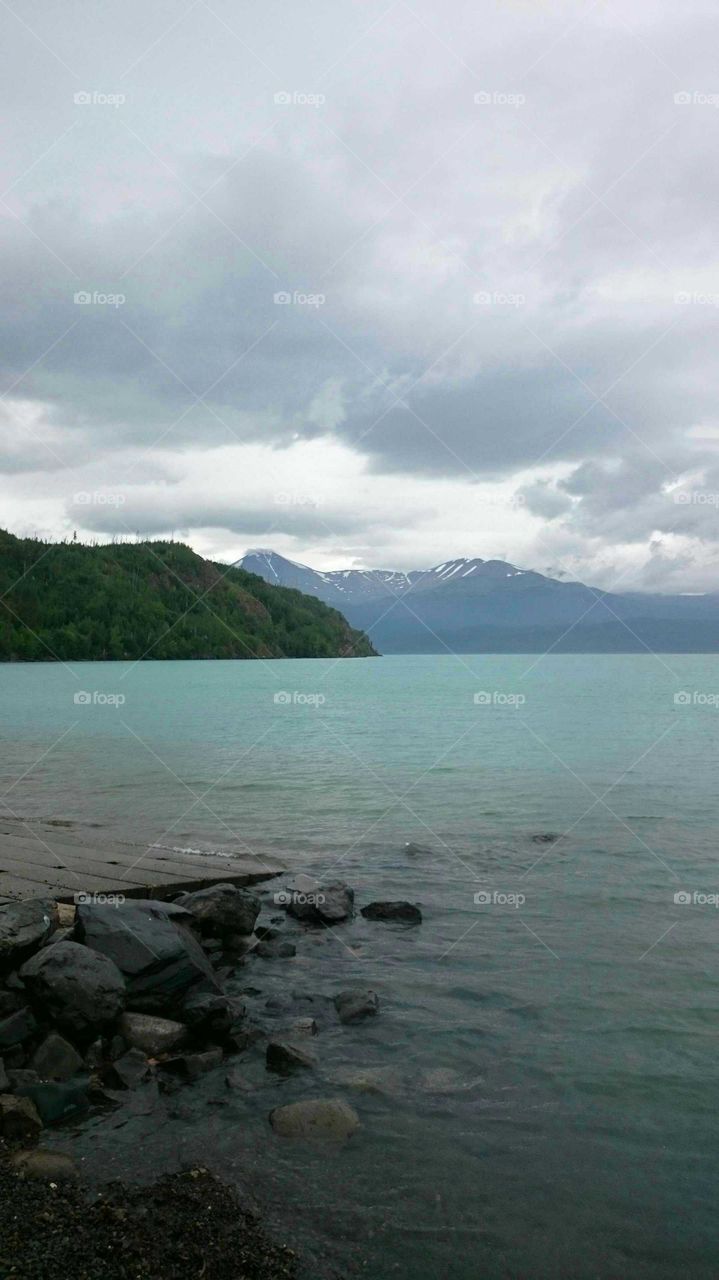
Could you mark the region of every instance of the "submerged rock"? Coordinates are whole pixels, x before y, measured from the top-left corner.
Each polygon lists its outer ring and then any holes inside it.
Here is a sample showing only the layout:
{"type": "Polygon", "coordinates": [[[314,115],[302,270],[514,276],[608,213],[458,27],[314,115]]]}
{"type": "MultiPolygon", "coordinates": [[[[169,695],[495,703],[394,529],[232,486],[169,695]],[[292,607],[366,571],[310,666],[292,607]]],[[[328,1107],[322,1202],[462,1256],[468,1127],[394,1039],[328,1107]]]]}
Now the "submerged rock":
{"type": "Polygon", "coordinates": [[[78,906],[76,930],[78,936],[88,947],[111,959],[124,976],[127,984],[127,1006],[130,1010],[165,1015],[179,1013],[186,993],[193,986],[199,985],[218,992],[219,986],[210,962],[188,925],[192,917],[179,905],[140,900],[116,906],[91,904],[78,906]]]}
{"type": "Polygon", "coordinates": [[[273,940],[260,941],[254,949],[256,955],[265,959],[290,958],[296,956],[296,946],[288,941],[277,940],[273,940]]]}
{"type": "Polygon", "coordinates": [[[41,897],[22,901],[0,898],[0,969],[16,967],[33,954],[58,926],[58,911],[55,902],[50,898],[41,897]]]}
{"type": "Polygon", "coordinates": [[[282,1075],[289,1075],[298,1070],[313,1068],[316,1064],[315,1056],[287,1041],[272,1040],[267,1046],[266,1055],[266,1063],[267,1069],[282,1075]]]}
{"type": "Polygon", "coordinates": [[[38,1149],[17,1151],[8,1158],[11,1167],[22,1176],[51,1182],[74,1181],[80,1176],[77,1162],[69,1155],[60,1152],[38,1148],[38,1149]]]}
{"type": "Polygon", "coordinates": [[[346,1101],[340,1098],[303,1100],[276,1108],[270,1112],[269,1120],[274,1131],[284,1137],[314,1141],[342,1141],[348,1138],[356,1131],[360,1123],[358,1115],[346,1101]]]}
{"type": "Polygon", "coordinates": [[[422,914],[420,909],[415,905],[407,901],[379,901],[371,903],[360,909],[362,916],[368,919],[382,921],[399,921],[410,924],[418,924],[422,922],[422,914]]]}
{"type": "Polygon", "coordinates": [[[377,1014],[379,1009],[379,997],[375,992],[369,989],[354,989],[340,992],[334,998],[334,1004],[340,1019],[341,1023],[351,1023],[359,1021],[377,1014]]]}
{"type": "Polygon", "coordinates": [[[177,900],[178,904],[191,913],[202,934],[223,939],[237,935],[243,938],[252,934],[261,906],[260,900],[255,894],[229,883],[212,886],[192,893],[181,894],[177,900]]]}
{"type": "Polygon", "coordinates": [[[111,1021],[121,1012],[125,1001],[125,984],[122,974],[112,960],[94,950],[73,942],[62,942],[35,955],[22,967],[21,974],[33,1001],[54,1018],[61,1027],[81,1034],[111,1021]]]}
{"type": "Polygon", "coordinates": [[[32,1101],[43,1123],[49,1125],[83,1115],[90,1109],[85,1087],[81,1082],[66,1082],[62,1083],[49,1082],[29,1085],[22,1089],[21,1096],[32,1101]]]}

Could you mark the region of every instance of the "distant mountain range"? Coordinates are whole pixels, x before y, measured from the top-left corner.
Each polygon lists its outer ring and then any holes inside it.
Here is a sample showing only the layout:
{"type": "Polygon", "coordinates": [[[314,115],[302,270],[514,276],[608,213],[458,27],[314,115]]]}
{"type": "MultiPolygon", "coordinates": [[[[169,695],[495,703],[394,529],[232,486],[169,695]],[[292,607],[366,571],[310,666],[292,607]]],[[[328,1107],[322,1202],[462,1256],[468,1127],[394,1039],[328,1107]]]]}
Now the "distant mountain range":
{"type": "Polygon", "coordinates": [[[427,569],[407,573],[391,570],[356,570],[318,571],[266,549],[252,549],[237,564],[274,585],[295,588],[339,609],[353,626],[367,633],[381,653],[497,652],[633,652],[719,652],[719,593],[680,595],[605,592],[577,582],[560,580],[498,560],[456,558],[427,569]]]}

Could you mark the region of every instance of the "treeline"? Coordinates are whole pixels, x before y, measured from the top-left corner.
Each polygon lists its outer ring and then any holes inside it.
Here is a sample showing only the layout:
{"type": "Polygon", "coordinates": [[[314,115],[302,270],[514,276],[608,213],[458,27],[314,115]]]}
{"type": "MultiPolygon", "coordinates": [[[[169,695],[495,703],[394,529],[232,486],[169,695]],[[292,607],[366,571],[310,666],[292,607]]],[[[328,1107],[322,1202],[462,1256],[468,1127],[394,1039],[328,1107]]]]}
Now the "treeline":
{"type": "Polygon", "coordinates": [[[203,559],[182,543],[163,541],[90,546],[75,542],[49,543],[34,539],[21,539],[0,530],[0,661],[244,658],[370,656],[375,652],[365,634],[352,629],[340,613],[318,600],[291,589],[270,586],[254,574],[203,559]]]}

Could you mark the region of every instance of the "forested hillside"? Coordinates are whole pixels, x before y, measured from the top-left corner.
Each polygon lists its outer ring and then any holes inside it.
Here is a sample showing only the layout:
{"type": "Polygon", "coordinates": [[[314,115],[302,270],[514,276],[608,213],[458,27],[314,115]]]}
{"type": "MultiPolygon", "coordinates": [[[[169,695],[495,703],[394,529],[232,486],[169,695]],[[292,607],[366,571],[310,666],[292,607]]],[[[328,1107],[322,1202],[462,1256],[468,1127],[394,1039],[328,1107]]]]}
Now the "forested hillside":
{"type": "Polygon", "coordinates": [[[254,574],[205,560],[181,543],[161,542],[88,546],[78,543],[47,543],[0,532],[0,656],[1,661],[228,658],[371,656],[375,651],[363,633],[352,630],[340,612],[295,590],[270,586],[254,574]]]}

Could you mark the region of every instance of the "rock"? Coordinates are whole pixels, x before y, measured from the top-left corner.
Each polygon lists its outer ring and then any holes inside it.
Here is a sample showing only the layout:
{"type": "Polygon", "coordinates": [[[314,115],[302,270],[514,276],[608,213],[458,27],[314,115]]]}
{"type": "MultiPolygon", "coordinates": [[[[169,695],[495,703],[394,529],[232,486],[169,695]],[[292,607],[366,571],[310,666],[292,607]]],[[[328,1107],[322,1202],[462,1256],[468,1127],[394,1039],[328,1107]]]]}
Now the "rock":
{"type": "Polygon", "coordinates": [[[151,1073],[151,1067],[144,1052],[138,1048],[133,1047],[106,1068],[104,1075],[104,1080],[111,1088],[122,1089],[132,1089],[147,1079],[151,1073]]]}
{"type": "Polygon", "coordinates": [[[50,898],[41,897],[22,901],[0,898],[0,970],[17,967],[33,954],[58,926],[58,912],[55,902],[50,898]]]}
{"type": "Polygon", "coordinates": [[[28,1085],[33,1085],[39,1083],[40,1078],[37,1072],[31,1069],[23,1068],[18,1069],[10,1069],[7,1073],[11,1092],[18,1092],[28,1085]]]}
{"type": "Polygon", "coordinates": [[[130,1010],[169,1016],[179,1013],[186,993],[191,988],[201,984],[209,990],[219,990],[211,964],[188,925],[192,918],[180,905],[138,900],[115,906],[100,904],[84,904],[78,907],[76,931],[79,938],[96,951],[111,959],[124,976],[127,986],[127,1006],[130,1010]]]}
{"type": "Polygon", "coordinates": [[[34,1104],[29,1098],[21,1097],[11,1094],[2,1094],[0,1098],[0,1134],[9,1141],[31,1141],[37,1138],[43,1126],[42,1121],[34,1104]]]}
{"type": "Polygon", "coordinates": [[[97,1069],[102,1063],[105,1057],[103,1046],[102,1038],[97,1038],[89,1047],[85,1056],[84,1064],[88,1069],[93,1070],[97,1069]]]}
{"type": "Polygon", "coordinates": [[[0,989],[0,1020],[22,1008],[26,1001],[24,994],[18,991],[5,989],[0,989]]]}
{"type": "Polygon", "coordinates": [[[429,847],[413,842],[406,842],[404,848],[405,854],[412,856],[433,856],[433,852],[429,847]]]}
{"type": "Polygon", "coordinates": [[[340,922],[353,915],[354,891],[345,882],[337,881],[323,883],[306,875],[300,875],[286,885],[285,889],[275,894],[275,901],[277,905],[285,906],[289,914],[298,919],[309,922],[330,924],[340,922]]]}
{"type": "Polygon", "coordinates": [[[122,1010],[125,999],[125,982],[118,968],[107,956],[74,942],[63,942],[37,953],[22,967],[21,974],[33,1001],[53,1017],[62,1028],[82,1035],[113,1020],[122,1010]]]}
{"type": "Polygon", "coordinates": [[[46,1082],[26,1086],[16,1095],[32,1101],[43,1123],[47,1125],[84,1115],[90,1109],[84,1085],[78,1082],[66,1082],[62,1083],[46,1082]]]}
{"type": "Polygon", "coordinates": [[[9,1159],[9,1163],[21,1176],[51,1182],[75,1181],[80,1176],[77,1162],[70,1156],[60,1152],[39,1148],[34,1150],[23,1150],[13,1153],[9,1159]]]}
{"type": "Polygon", "coordinates": [[[223,1051],[219,1048],[214,1048],[200,1053],[177,1055],[158,1064],[158,1069],[162,1072],[186,1081],[191,1081],[220,1065],[223,1060],[223,1051]]]}
{"type": "Polygon", "coordinates": [[[244,1016],[245,1008],[241,1001],[233,1000],[226,996],[210,992],[191,992],[183,1005],[182,1017],[193,1034],[200,1038],[210,1038],[223,1035],[231,1030],[244,1016]]]}
{"type": "Polygon", "coordinates": [[[162,1018],[155,1015],[132,1012],[125,1012],[122,1017],[119,1026],[124,1039],[132,1049],[141,1050],[143,1054],[152,1057],[169,1052],[183,1043],[187,1037],[187,1029],[183,1023],[162,1018]]]}
{"type": "Polygon", "coordinates": [[[254,1026],[244,1028],[237,1033],[233,1032],[227,1035],[223,1040],[223,1044],[228,1052],[240,1053],[245,1052],[258,1042],[266,1038],[266,1034],[261,1027],[254,1026]]]}
{"type": "Polygon", "coordinates": [[[346,990],[339,993],[334,997],[334,1004],[341,1022],[346,1024],[356,1022],[377,1014],[379,1007],[379,998],[374,991],[367,989],[358,989],[356,990],[346,990]]]}
{"type": "Polygon", "coordinates": [[[58,924],[60,928],[70,928],[74,926],[76,911],[75,905],[60,902],[56,904],[58,915],[58,924]]]}
{"type": "Polygon", "coordinates": [[[266,1056],[266,1065],[267,1069],[281,1075],[289,1075],[298,1070],[312,1068],[317,1064],[314,1056],[286,1041],[273,1040],[267,1045],[266,1056]]]}
{"type": "Polygon", "coordinates": [[[385,1067],[367,1067],[358,1070],[353,1068],[342,1068],[333,1074],[332,1081],[344,1088],[349,1088],[366,1093],[399,1097],[407,1094],[407,1083],[392,1066],[385,1067]]]}
{"type": "Polygon", "coordinates": [[[341,1098],[303,1100],[276,1108],[270,1114],[269,1119],[274,1131],[284,1137],[317,1140],[342,1141],[350,1137],[359,1126],[359,1118],[353,1108],[341,1098]]]}
{"type": "Polygon", "coordinates": [[[10,1092],[10,1083],[6,1072],[3,1058],[0,1058],[0,1094],[10,1092]]]}
{"type": "Polygon", "coordinates": [[[30,1008],[26,1006],[0,1021],[0,1051],[6,1050],[22,1044],[37,1031],[37,1022],[30,1008]]]}
{"type": "Polygon", "coordinates": [[[407,901],[395,901],[373,902],[360,909],[362,916],[370,920],[387,921],[398,921],[410,924],[418,924],[422,922],[422,914],[419,908],[407,901]]]}
{"type": "Polygon", "coordinates": [[[180,895],[177,900],[178,904],[191,913],[200,932],[204,935],[226,939],[236,935],[242,938],[252,934],[261,906],[259,898],[245,889],[228,883],[211,886],[205,889],[180,895]]]}
{"type": "Polygon", "coordinates": [[[292,1023],[289,1029],[289,1034],[292,1036],[310,1037],[318,1035],[318,1025],[314,1018],[309,1017],[305,1018],[301,1018],[292,1023]]]}
{"type": "Polygon", "coordinates": [[[57,1033],[51,1032],[36,1050],[31,1060],[31,1066],[42,1080],[66,1081],[83,1067],[83,1060],[72,1045],[57,1033]]]}
{"type": "Polygon", "coordinates": [[[548,832],[546,833],[541,833],[535,834],[531,837],[533,842],[537,844],[551,844],[561,839],[560,834],[548,832]]]}
{"type": "Polygon", "coordinates": [[[286,958],[290,958],[296,955],[296,948],[294,944],[284,941],[271,940],[269,941],[261,941],[254,949],[257,956],[268,959],[286,958]]]}
{"type": "Polygon", "coordinates": [[[281,929],[269,926],[255,926],[255,936],[262,941],[270,941],[276,938],[281,937],[284,931],[281,929]]]}

